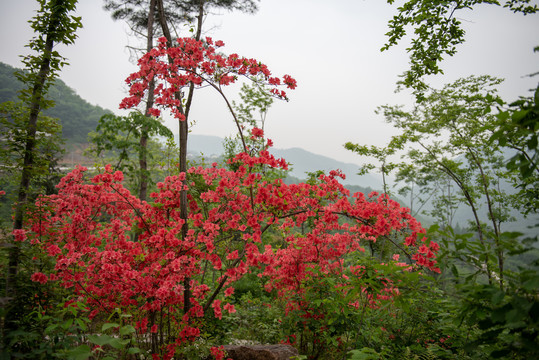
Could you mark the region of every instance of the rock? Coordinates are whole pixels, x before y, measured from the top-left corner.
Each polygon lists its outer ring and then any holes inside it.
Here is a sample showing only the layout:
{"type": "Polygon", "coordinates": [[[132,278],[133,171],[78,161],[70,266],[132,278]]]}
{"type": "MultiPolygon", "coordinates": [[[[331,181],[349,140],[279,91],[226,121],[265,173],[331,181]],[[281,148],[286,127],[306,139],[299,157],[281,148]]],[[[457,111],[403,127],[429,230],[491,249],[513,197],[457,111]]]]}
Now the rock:
{"type": "Polygon", "coordinates": [[[277,345],[225,345],[224,349],[227,353],[226,357],[235,360],[289,360],[291,357],[299,355],[298,351],[292,346],[283,344],[277,345]]]}

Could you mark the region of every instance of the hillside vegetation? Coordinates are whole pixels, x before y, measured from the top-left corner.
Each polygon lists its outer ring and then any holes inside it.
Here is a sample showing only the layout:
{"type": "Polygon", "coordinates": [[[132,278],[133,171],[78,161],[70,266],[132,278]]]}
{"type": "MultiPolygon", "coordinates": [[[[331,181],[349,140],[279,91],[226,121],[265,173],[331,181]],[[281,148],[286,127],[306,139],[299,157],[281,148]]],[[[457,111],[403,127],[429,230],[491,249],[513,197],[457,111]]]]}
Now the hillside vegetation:
{"type": "MultiPolygon", "coordinates": [[[[59,119],[62,126],[62,134],[67,146],[88,143],[87,137],[89,132],[94,131],[97,125],[99,118],[110,111],[89,103],[76,94],[76,92],[65,84],[62,80],[57,79],[49,91],[48,96],[55,104],[52,108],[45,110],[44,114],[51,117],[59,119]]],[[[17,69],[6,64],[0,62],[0,103],[8,101],[18,101],[18,91],[22,90],[23,85],[13,74],[17,69]]]]}

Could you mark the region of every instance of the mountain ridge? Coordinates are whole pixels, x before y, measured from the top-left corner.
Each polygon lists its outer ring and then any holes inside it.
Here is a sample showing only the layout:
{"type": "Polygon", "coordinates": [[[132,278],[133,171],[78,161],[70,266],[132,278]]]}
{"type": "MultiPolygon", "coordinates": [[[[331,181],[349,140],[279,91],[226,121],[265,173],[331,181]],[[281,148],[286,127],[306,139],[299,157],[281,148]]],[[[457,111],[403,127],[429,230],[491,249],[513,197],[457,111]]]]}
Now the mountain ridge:
{"type": "MultiPolygon", "coordinates": [[[[299,147],[294,147],[285,149],[275,148],[270,148],[269,152],[275,156],[280,158],[284,158],[290,165],[291,170],[290,175],[301,180],[307,178],[306,173],[321,170],[327,173],[332,170],[341,170],[346,177],[341,183],[348,185],[355,185],[377,189],[381,188],[381,182],[374,175],[357,175],[359,165],[351,163],[345,163],[324,155],[319,155],[299,147]]],[[[188,152],[194,155],[200,155],[218,157],[224,154],[223,138],[212,135],[194,134],[189,134],[188,148],[188,152]]]]}

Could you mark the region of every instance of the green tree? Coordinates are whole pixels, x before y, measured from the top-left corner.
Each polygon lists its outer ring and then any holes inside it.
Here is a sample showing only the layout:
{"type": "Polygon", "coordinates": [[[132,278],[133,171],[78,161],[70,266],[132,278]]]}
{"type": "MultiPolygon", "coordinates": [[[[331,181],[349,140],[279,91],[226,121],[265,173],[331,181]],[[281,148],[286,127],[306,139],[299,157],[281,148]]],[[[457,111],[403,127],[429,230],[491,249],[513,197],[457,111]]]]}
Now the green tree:
{"type": "Polygon", "coordinates": [[[273,102],[273,98],[267,89],[262,85],[255,81],[251,84],[243,83],[240,92],[240,96],[241,102],[239,103],[232,101],[232,105],[241,128],[249,130],[249,136],[245,137],[238,133],[233,137],[229,137],[225,138],[224,146],[225,150],[225,160],[233,158],[238,153],[248,150],[251,155],[255,155],[266,146],[263,139],[254,136],[250,133],[251,129],[256,128],[264,130],[267,114],[273,102]]]}
{"type": "MultiPolygon", "coordinates": [[[[0,143],[0,188],[6,192],[6,196],[1,198],[0,223],[3,227],[12,225],[12,205],[17,194],[17,186],[20,182],[21,170],[24,160],[24,154],[26,143],[26,126],[29,114],[29,109],[21,103],[8,101],[0,104],[0,143]]],[[[61,127],[56,119],[46,116],[40,113],[38,117],[36,127],[40,130],[36,132],[34,162],[32,172],[32,179],[28,191],[28,197],[32,203],[35,199],[36,195],[41,193],[50,194],[54,193],[56,184],[60,178],[58,163],[59,159],[63,153],[61,133],[61,127]]]]}
{"type": "MultiPolygon", "coordinates": [[[[257,11],[257,4],[260,0],[169,0],[163,2],[163,8],[165,16],[170,25],[175,28],[182,24],[194,23],[198,17],[201,4],[206,12],[213,8],[222,9],[230,11],[237,10],[248,13],[253,13],[257,11]]],[[[114,20],[123,20],[127,22],[135,33],[141,35],[146,34],[148,21],[151,16],[151,12],[157,13],[158,9],[156,0],[104,0],[106,10],[111,12],[111,15],[114,20]]],[[[160,35],[163,35],[160,23],[153,22],[154,32],[160,35]]]]}
{"type": "MultiPolygon", "coordinates": [[[[141,35],[145,33],[146,37],[146,45],[145,49],[148,53],[153,47],[153,43],[155,28],[155,24],[156,0],[150,0],[147,4],[143,4],[139,1],[134,2],[130,0],[121,2],[105,0],[105,9],[113,11],[113,19],[124,19],[128,22],[135,33],[141,35]]],[[[146,200],[148,184],[148,161],[147,156],[148,136],[149,130],[145,124],[143,124],[139,135],[139,165],[140,169],[139,196],[141,200],[146,200]]],[[[150,119],[149,109],[152,108],[154,101],[154,95],[155,81],[151,78],[146,103],[145,115],[150,119]]]]}
{"type": "MultiPolygon", "coordinates": [[[[519,183],[536,184],[534,171],[523,171],[517,166],[504,167],[508,157],[507,148],[500,145],[520,144],[528,153],[524,158],[526,166],[534,166],[528,161],[533,158],[535,130],[523,129],[514,123],[506,124],[508,130],[520,130],[513,139],[509,133],[503,141],[498,141],[500,122],[507,117],[496,113],[496,108],[505,103],[497,96],[495,88],[502,80],[487,76],[472,76],[447,85],[442,90],[428,89],[422,101],[409,111],[397,106],[383,106],[378,110],[402,133],[391,139],[387,148],[348,147],[362,155],[371,156],[383,163],[388,155],[393,156],[404,150],[403,160],[396,168],[396,182],[405,183],[404,195],[415,190],[420,203],[430,202],[434,208],[428,213],[439,222],[428,230],[428,237],[440,243],[441,249],[438,259],[444,270],[434,291],[450,299],[439,304],[443,308],[425,309],[430,312],[444,314],[450,312],[458,316],[446,317],[436,326],[441,333],[451,334],[451,342],[459,347],[459,358],[483,358],[526,359],[536,357],[537,323],[539,319],[537,297],[539,262],[528,240],[520,238],[520,234],[504,231],[506,224],[512,220],[510,211],[521,208],[529,201],[516,191],[505,192],[501,184],[519,183]],[[471,213],[468,232],[454,227],[453,216],[465,206],[471,213]]],[[[519,120],[534,115],[532,102],[528,99],[519,104],[532,110],[520,113],[514,108],[507,110],[519,120]]],[[[430,325],[418,325],[417,332],[425,331],[430,325]]]]}
{"type": "MultiPolygon", "coordinates": [[[[37,122],[40,111],[53,105],[45,97],[50,86],[58,74],[62,66],[66,64],[65,58],[52,48],[57,44],[63,44],[68,45],[74,43],[76,36],[76,31],[81,25],[80,18],[69,14],[76,8],[76,0],[38,0],[41,7],[31,23],[36,35],[27,46],[37,54],[24,57],[25,71],[18,72],[16,77],[27,86],[20,93],[20,99],[29,109],[29,114],[26,126],[24,157],[14,217],[13,230],[23,229],[25,208],[27,201],[30,182],[33,176],[37,127],[37,122]]],[[[19,246],[12,246],[10,254],[6,290],[11,293],[15,293],[14,283],[19,261],[19,246]]]]}
{"type": "MultiPolygon", "coordinates": [[[[379,164],[379,168],[378,169],[382,176],[383,188],[383,192],[389,195],[390,191],[387,182],[386,177],[397,167],[396,163],[390,161],[390,157],[393,156],[399,147],[400,146],[394,142],[399,140],[397,137],[392,139],[393,144],[390,144],[386,147],[369,146],[351,143],[352,142],[348,142],[343,146],[347,149],[361,156],[366,156],[375,158],[379,164]]],[[[364,175],[377,168],[375,164],[369,163],[361,165],[358,175],[364,175]]]]}
{"type": "MultiPolygon", "coordinates": [[[[125,20],[130,26],[134,33],[146,38],[146,52],[150,51],[153,46],[154,33],[161,34],[172,44],[172,37],[169,29],[179,25],[196,21],[196,30],[191,28],[197,41],[201,38],[203,18],[210,8],[223,8],[229,10],[239,10],[247,12],[253,12],[257,10],[256,0],[184,0],[176,1],[148,0],[144,1],[136,0],[105,0],[105,9],[111,11],[114,20],[125,20]]],[[[179,167],[180,171],[186,171],[186,165],[188,125],[187,121],[180,122],[179,138],[180,146],[179,167]]],[[[143,151],[140,160],[141,176],[139,196],[142,200],[146,199],[148,180],[146,176],[147,172],[147,160],[143,151]]],[[[194,86],[191,85],[186,99],[185,110],[181,105],[181,112],[185,114],[187,119],[194,94],[194,86]]],[[[150,117],[148,111],[153,105],[153,91],[155,84],[152,78],[147,96],[145,114],[150,117]]],[[[143,131],[140,138],[140,147],[145,149],[148,139],[143,131]]],[[[181,98],[179,91],[177,97],[181,98]]]]}
{"type": "MultiPolygon", "coordinates": [[[[513,172],[503,171],[504,154],[500,146],[494,146],[488,141],[495,130],[496,115],[492,112],[498,102],[495,86],[502,81],[488,76],[477,77],[473,76],[448,85],[441,90],[430,89],[421,103],[417,104],[412,111],[404,111],[402,107],[384,106],[380,110],[389,122],[403,132],[391,140],[387,152],[402,148],[406,149],[405,162],[397,173],[397,179],[408,183],[411,178],[420,183],[432,185],[428,190],[440,189],[431,200],[435,206],[433,215],[437,217],[447,225],[451,225],[450,219],[456,208],[456,204],[466,204],[472,214],[471,222],[478,242],[470,241],[464,248],[469,253],[463,253],[467,263],[475,264],[477,271],[486,275],[490,283],[496,280],[503,289],[505,270],[504,263],[507,251],[513,247],[503,233],[503,224],[511,220],[510,205],[515,199],[514,194],[504,193],[499,184],[515,177],[513,172]],[[486,218],[481,214],[486,213],[486,218]]],[[[464,247],[460,243],[457,248],[464,247]]]]}

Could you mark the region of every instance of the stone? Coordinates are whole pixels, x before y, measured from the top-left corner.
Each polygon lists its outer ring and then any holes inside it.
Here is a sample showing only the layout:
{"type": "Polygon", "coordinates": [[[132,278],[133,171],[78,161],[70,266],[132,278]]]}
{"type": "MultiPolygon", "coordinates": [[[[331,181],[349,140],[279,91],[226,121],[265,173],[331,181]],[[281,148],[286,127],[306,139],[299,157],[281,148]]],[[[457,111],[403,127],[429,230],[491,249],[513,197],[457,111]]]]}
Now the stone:
{"type": "Polygon", "coordinates": [[[224,349],[227,353],[226,357],[235,360],[290,360],[292,357],[300,355],[296,349],[290,345],[282,344],[276,345],[225,345],[224,349]]]}

